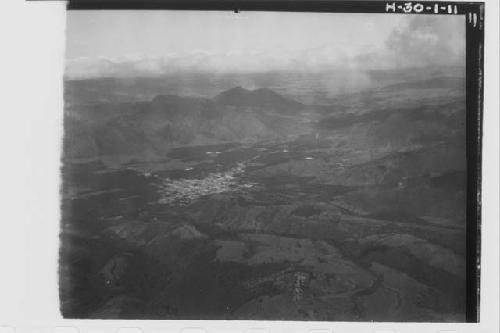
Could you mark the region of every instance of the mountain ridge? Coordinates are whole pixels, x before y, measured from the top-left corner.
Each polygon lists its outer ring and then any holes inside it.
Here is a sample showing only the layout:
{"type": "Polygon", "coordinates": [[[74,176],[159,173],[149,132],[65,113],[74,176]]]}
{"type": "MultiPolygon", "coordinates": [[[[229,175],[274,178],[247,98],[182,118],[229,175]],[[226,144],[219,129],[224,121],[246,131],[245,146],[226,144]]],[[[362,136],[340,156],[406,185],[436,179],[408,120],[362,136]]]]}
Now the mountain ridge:
{"type": "Polygon", "coordinates": [[[283,97],[271,90],[265,88],[252,91],[236,87],[225,91],[213,98],[182,96],[171,94],[160,94],[146,102],[113,103],[104,102],[93,105],[68,106],[65,115],[65,150],[69,157],[107,156],[117,154],[137,154],[154,151],[160,156],[173,146],[178,145],[239,141],[271,140],[292,135],[299,135],[309,130],[307,125],[300,124],[289,111],[297,112],[302,104],[283,97]],[[217,99],[221,94],[235,103],[229,105],[217,99]],[[255,97],[257,102],[253,104],[255,97]]]}
{"type": "Polygon", "coordinates": [[[219,104],[243,107],[264,108],[270,108],[278,110],[282,112],[289,111],[286,113],[295,112],[304,107],[304,105],[292,99],[283,96],[268,88],[261,88],[253,90],[249,90],[238,86],[222,92],[215,96],[214,99],[219,104]]]}

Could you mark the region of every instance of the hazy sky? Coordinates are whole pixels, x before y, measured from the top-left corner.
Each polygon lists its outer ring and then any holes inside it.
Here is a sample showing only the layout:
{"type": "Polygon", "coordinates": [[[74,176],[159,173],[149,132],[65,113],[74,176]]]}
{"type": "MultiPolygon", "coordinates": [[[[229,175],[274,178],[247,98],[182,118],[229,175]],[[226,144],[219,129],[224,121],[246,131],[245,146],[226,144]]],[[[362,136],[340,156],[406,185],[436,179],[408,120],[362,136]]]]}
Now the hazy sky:
{"type": "Polygon", "coordinates": [[[464,50],[465,28],[462,17],[444,16],[411,16],[380,14],[294,13],[266,12],[245,12],[237,14],[231,12],[173,11],[68,11],[67,22],[66,73],[70,76],[82,76],[154,74],[179,70],[204,70],[224,72],[248,72],[291,69],[320,70],[342,66],[362,66],[385,67],[405,65],[409,66],[432,62],[427,59],[426,51],[435,63],[443,56],[449,59],[461,59],[464,50]]]}

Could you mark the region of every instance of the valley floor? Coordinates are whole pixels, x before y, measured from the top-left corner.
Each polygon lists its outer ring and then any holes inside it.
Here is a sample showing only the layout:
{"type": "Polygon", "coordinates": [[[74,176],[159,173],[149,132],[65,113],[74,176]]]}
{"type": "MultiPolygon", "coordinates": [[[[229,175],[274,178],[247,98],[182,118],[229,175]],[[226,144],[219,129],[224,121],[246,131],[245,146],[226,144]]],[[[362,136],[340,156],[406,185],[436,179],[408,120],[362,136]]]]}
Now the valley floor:
{"type": "Polygon", "coordinates": [[[420,156],[452,154],[454,149],[445,143],[402,151],[366,151],[337,147],[327,140],[334,139],[303,136],[290,141],[186,147],[171,150],[164,160],[153,162],[133,162],[111,167],[100,162],[66,163],[63,168],[62,239],[60,264],[61,308],[63,315],[70,318],[234,319],[364,321],[463,321],[465,313],[465,273],[464,170],[448,169],[433,173],[420,156]]]}

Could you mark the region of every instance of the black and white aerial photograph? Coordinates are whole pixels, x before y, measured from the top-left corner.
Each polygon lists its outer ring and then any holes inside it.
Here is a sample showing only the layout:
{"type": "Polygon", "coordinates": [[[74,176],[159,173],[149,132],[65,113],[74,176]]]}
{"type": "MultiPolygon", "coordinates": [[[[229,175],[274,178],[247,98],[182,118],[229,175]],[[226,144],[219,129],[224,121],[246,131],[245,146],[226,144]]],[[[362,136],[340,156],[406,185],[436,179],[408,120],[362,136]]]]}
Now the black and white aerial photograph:
{"type": "Polygon", "coordinates": [[[466,317],[466,223],[467,171],[466,148],[466,15],[425,15],[249,11],[97,10],[68,10],[67,14],[64,81],[64,130],[61,160],[59,279],[60,312],[64,318],[96,319],[357,321],[400,322],[464,322],[466,317]]]}

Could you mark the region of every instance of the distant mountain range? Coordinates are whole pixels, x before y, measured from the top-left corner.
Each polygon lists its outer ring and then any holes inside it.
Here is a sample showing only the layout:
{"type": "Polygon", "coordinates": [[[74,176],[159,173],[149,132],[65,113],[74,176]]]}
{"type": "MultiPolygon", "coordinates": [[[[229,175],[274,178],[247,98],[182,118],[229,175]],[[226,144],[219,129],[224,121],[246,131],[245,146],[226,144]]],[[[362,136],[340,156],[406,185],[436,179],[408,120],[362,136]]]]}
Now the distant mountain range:
{"type": "Polygon", "coordinates": [[[220,104],[240,107],[263,108],[267,109],[268,108],[286,113],[292,113],[304,109],[304,105],[293,100],[285,98],[271,90],[272,89],[263,88],[255,90],[248,90],[241,87],[236,87],[221,93],[215,97],[215,101],[220,104]]]}
{"type": "Polygon", "coordinates": [[[95,157],[99,156],[144,154],[157,156],[174,146],[189,144],[203,144],[224,142],[269,140],[306,133],[311,128],[302,122],[300,112],[307,108],[302,104],[282,96],[269,89],[248,90],[238,87],[223,92],[212,99],[171,95],[158,95],[148,102],[113,103],[109,102],[67,106],[65,114],[65,127],[66,131],[65,146],[66,157],[95,157]]]}
{"type": "Polygon", "coordinates": [[[64,158],[93,158],[107,156],[122,156],[126,158],[151,159],[161,158],[172,147],[230,142],[248,143],[273,140],[288,141],[302,135],[318,136],[333,147],[348,147],[352,149],[399,150],[442,142],[459,142],[465,139],[464,85],[462,79],[432,76],[426,80],[409,80],[399,85],[393,85],[338,97],[329,105],[306,105],[268,88],[250,90],[238,86],[215,94],[213,98],[181,96],[174,94],[159,94],[146,101],[97,101],[90,99],[85,103],[73,101],[70,94],[66,96],[64,158]]]}
{"type": "MultiPolygon", "coordinates": [[[[291,97],[295,100],[305,104],[332,104],[337,96],[345,94],[351,94],[370,89],[416,82],[425,82],[434,78],[444,78],[448,80],[463,79],[465,75],[463,67],[449,66],[390,70],[380,70],[362,71],[350,68],[344,70],[324,71],[314,73],[299,71],[278,71],[259,73],[228,73],[192,72],[155,76],[119,77],[109,77],[82,79],[65,79],[64,84],[65,103],[78,104],[98,101],[103,102],[116,102],[149,101],[158,95],[165,94],[184,96],[196,96],[210,98],[222,92],[238,86],[250,89],[266,87],[283,96],[291,97]]],[[[433,82],[438,85],[442,82],[433,82]]]]}

